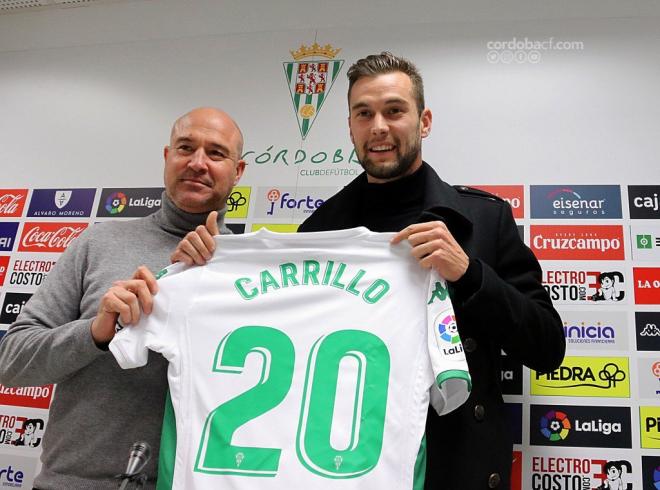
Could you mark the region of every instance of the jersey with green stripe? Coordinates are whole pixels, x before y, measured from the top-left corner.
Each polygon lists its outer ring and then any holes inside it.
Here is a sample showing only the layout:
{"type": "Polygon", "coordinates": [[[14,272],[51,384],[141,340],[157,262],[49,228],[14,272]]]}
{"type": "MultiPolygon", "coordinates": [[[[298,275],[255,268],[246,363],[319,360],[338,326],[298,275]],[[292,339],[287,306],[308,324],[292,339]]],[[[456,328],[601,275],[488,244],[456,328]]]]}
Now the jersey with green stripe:
{"type": "Polygon", "coordinates": [[[169,361],[168,378],[170,389],[160,453],[158,489],[203,490],[221,488],[227,490],[312,488],[318,490],[379,488],[409,490],[415,485],[415,465],[422,441],[429,402],[441,416],[459,406],[469,397],[470,379],[445,281],[416,262],[406,242],[390,246],[391,234],[372,233],[365,228],[327,232],[283,234],[262,230],[251,234],[216,237],[216,253],[206,266],[174,266],[161,275],[153,311],[135,326],[118,332],[109,347],[123,369],[145,365],[148,349],[161,353],[169,361]]]}

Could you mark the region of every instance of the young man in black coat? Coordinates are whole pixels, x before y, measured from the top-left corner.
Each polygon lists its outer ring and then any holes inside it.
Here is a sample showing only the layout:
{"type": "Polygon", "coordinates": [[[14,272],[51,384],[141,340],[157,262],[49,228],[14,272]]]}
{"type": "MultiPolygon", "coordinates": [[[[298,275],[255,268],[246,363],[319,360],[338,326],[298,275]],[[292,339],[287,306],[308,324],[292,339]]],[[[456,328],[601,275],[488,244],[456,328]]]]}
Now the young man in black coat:
{"type": "MultiPolygon", "coordinates": [[[[300,226],[299,231],[320,231],[365,226],[374,231],[398,232],[392,243],[408,240],[421,267],[434,267],[450,284],[450,293],[473,382],[470,398],[463,406],[442,418],[429,411],[425,441],[426,469],[424,488],[438,490],[509,489],[512,460],[512,441],[501,393],[501,351],[530,368],[546,372],[556,369],[564,359],[565,343],[561,321],[541,283],[541,269],[536,259],[520,238],[509,205],[504,201],[485,192],[446,184],[422,158],[421,142],[431,131],[432,113],[425,106],[421,76],[413,64],[388,52],[358,60],[349,70],[349,125],[351,138],[364,172],[321,206],[300,226]]],[[[207,225],[186,236],[173,255],[173,260],[202,264],[211,257],[215,243],[210,236],[218,232],[211,212],[207,225]]]]}
{"type": "Polygon", "coordinates": [[[365,226],[374,231],[396,231],[393,243],[408,239],[413,247],[412,252],[422,267],[434,267],[450,284],[450,293],[473,382],[471,396],[462,407],[442,418],[429,411],[426,438],[427,459],[425,488],[443,490],[509,489],[512,460],[512,441],[501,393],[501,351],[530,368],[540,371],[553,371],[563,361],[565,342],[561,321],[541,283],[541,269],[535,257],[520,239],[509,205],[504,201],[485,192],[446,184],[422,158],[421,142],[431,131],[432,114],[424,104],[422,79],[413,63],[388,53],[362,58],[349,69],[349,125],[351,138],[365,172],[327,201],[300,226],[299,231],[319,231],[365,226]]]}

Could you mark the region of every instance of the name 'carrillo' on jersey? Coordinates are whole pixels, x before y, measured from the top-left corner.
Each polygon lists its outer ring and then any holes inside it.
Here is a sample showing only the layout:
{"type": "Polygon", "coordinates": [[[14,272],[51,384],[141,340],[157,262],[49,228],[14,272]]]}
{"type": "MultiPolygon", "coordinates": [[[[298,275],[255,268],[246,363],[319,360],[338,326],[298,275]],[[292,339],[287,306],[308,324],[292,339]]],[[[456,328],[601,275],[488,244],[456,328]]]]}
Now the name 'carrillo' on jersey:
{"type": "Polygon", "coordinates": [[[381,278],[362,280],[368,272],[362,269],[351,271],[346,263],[329,260],[322,263],[315,260],[303,260],[301,264],[297,264],[290,262],[280,264],[276,268],[260,270],[259,277],[240,277],[234,283],[235,289],[244,300],[251,300],[260,295],[283,288],[295,286],[329,286],[343,290],[353,295],[361,297],[366,303],[374,304],[384,297],[390,289],[390,284],[385,280],[381,278]]]}

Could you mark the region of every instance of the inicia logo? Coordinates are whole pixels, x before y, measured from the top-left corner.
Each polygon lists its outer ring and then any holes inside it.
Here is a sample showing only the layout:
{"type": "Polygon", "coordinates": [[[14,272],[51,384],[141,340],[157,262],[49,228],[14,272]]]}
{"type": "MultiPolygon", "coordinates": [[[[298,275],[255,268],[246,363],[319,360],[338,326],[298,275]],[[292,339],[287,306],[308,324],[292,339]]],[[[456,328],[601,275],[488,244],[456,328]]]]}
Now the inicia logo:
{"type": "Polygon", "coordinates": [[[121,192],[114,192],[107,198],[105,206],[106,210],[111,214],[117,214],[121,213],[124,209],[127,203],[127,198],[125,194],[121,192]]]}
{"type": "Polygon", "coordinates": [[[440,336],[440,338],[447,342],[454,344],[461,342],[458,331],[455,315],[454,314],[447,315],[439,322],[438,329],[440,336]]]}
{"type": "Polygon", "coordinates": [[[550,410],[540,419],[540,431],[544,437],[553,442],[566,439],[572,427],[570,421],[565,413],[558,411],[550,410]]]}

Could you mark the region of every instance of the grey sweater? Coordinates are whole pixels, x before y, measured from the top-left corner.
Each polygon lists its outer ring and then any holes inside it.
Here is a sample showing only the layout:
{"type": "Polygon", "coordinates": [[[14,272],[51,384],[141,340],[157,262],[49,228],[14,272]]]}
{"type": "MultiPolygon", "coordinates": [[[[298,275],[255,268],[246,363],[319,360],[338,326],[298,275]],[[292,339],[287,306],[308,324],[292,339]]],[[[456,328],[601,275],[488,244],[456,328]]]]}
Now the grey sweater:
{"type": "MultiPolygon", "coordinates": [[[[0,383],[10,387],[57,383],[43,442],[42,471],[35,480],[35,487],[46,490],[117,489],[117,481],[112,478],[124,471],[132,442],[144,440],[152,446],[153,456],[146,470],[150,478],[147,488],[155,488],[159,442],[167,384],[166,374],[167,362],[159,355],[151,353],[146,367],[124,371],[117,364],[110,352],[97,347],[91,337],[90,328],[102,296],[114,281],[131,277],[137,267],[144,264],[154,273],[169,264],[169,257],[183,236],[205,220],[207,214],[192,214],[181,211],[163,194],[163,208],[149,217],[136,220],[106,222],[93,225],[69,246],[41,286],[26,304],[0,344],[0,383]]],[[[223,224],[224,210],[219,217],[220,233],[231,233],[223,224]]]]}

